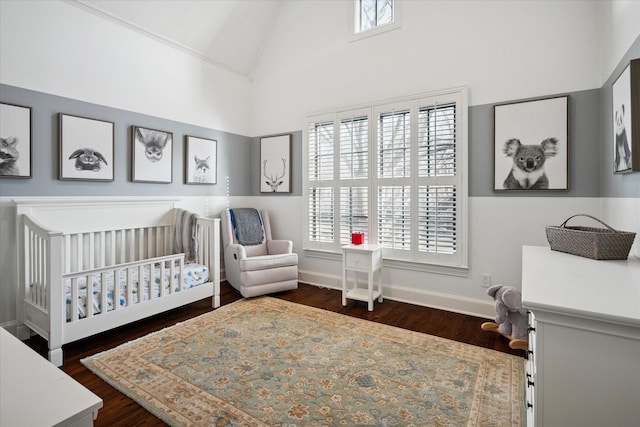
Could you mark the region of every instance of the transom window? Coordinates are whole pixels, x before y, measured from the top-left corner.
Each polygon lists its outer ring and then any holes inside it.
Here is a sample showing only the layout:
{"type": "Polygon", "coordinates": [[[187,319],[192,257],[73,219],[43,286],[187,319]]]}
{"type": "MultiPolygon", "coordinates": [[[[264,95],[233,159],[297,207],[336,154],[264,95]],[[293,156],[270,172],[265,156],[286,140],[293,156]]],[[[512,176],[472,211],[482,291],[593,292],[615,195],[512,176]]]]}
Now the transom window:
{"type": "Polygon", "coordinates": [[[365,242],[381,244],[386,259],[466,268],[467,258],[466,233],[467,229],[466,200],[467,104],[465,88],[433,94],[319,116],[308,117],[305,134],[305,186],[308,210],[304,242],[305,249],[339,252],[340,246],[350,243],[351,232],[365,232],[365,242]]]}
{"type": "Polygon", "coordinates": [[[355,0],[356,16],[355,28],[357,33],[368,31],[394,22],[394,0],[355,0]]]}

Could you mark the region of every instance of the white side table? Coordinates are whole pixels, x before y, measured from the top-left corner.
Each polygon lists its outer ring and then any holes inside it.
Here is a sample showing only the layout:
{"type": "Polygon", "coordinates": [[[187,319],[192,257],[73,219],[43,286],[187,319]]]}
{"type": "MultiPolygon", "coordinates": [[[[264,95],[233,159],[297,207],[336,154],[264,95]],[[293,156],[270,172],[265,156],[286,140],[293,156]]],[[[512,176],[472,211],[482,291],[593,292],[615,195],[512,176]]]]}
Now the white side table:
{"type": "Polygon", "coordinates": [[[342,301],[344,307],[347,303],[347,298],[367,302],[369,311],[373,311],[374,301],[377,297],[379,303],[383,302],[382,287],[382,249],[379,245],[365,244],[360,245],[347,245],[342,247],[343,253],[342,301]],[[362,288],[358,288],[358,272],[363,272],[368,274],[368,285],[366,289],[362,288]],[[353,287],[349,287],[347,281],[348,271],[355,271],[355,278],[353,287]],[[378,279],[377,288],[374,290],[374,274],[378,273],[378,279]]]}

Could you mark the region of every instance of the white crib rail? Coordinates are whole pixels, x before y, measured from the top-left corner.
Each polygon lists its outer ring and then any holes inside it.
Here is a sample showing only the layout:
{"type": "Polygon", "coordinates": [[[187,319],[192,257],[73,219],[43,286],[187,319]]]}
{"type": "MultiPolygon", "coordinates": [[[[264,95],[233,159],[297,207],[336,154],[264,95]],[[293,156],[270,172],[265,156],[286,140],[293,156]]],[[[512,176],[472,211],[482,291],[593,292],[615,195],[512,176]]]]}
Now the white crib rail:
{"type": "Polygon", "coordinates": [[[173,225],[166,224],[149,227],[104,230],[92,232],[64,233],[64,272],[69,273],[83,270],[87,270],[172,254],[173,230],[173,225]]]}
{"type": "Polygon", "coordinates": [[[130,307],[135,304],[140,304],[146,301],[143,297],[146,289],[149,300],[156,298],[153,288],[156,266],[159,266],[160,291],[162,297],[184,289],[184,254],[178,254],[158,257],[100,268],[70,273],[63,275],[63,283],[70,283],[71,302],[70,307],[71,315],[67,322],[75,322],[107,312],[108,300],[108,276],[113,277],[113,286],[111,290],[113,297],[113,310],[123,309],[118,302],[122,289],[119,278],[122,271],[126,273],[125,293],[126,297],[126,307],[130,307]],[[80,294],[80,278],[85,278],[86,288],[86,308],[83,318],[79,316],[78,298],[80,294]],[[101,312],[95,313],[93,305],[92,292],[96,290],[93,285],[95,276],[98,276],[101,312]],[[133,279],[135,270],[139,271],[137,285],[133,279]],[[167,269],[169,273],[168,287],[164,280],[167,269]],[[150,272],[148,281],[143,280],[146,271],[150,272]],[[134,290],[138,296],[137,301],[133,298],[134,290]]]}

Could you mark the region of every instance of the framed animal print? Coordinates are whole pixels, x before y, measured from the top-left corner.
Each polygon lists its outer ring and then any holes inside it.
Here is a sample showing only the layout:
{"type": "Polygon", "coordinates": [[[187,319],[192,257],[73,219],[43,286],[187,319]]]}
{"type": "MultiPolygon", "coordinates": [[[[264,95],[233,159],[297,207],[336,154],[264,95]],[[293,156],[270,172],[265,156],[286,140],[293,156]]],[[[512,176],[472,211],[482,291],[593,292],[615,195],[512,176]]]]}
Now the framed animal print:
{"type": "Polygon", "coordinates": [[[172,139],[172,133],[163,131],[145,128],[136,126],[132,126],[132,182],[139,182],[166,183],[172,183],[173,152],[172,139]]]}
{"type": "Polygon", "coordinates": [[[612,85],[613,149],[613,170],[615,174],[627,173],[634,171],[640,171],[640,59],[632,60],[612,85]]]}
{"type": "Polygon", "coordinates": [[[217,180],[217,141],[208,139],[191,136],[185,136],[185,184],[216,184],[217,180]]]}
{"type": "Polygon", "coordinates": [[[31,108],[29,107],[4,103],[0,103],[0,178],[32,178],[32,159],[31,154],[32,150],[31,129],[31,108]]]}
{"type": "Polygon", "coordinates": [[[114,124],[113,122],[59,113],[60,155],[59,179],[66,180],[114,181],[114,124]]]}
{"type": "Polygon", "coordinates": [[[291,166],[290,162],[291,140],[291,134],[272,136],[261,138],[260,155],[261,169],[260,192],[265,193],[270,193],[291,192],[291,166]]]}
{"type": "Polygon", "coordinates": [[[565,191],[569,190],[568,179],[568,95],[525,101],[514,102],[494,106],[494,191],[565,191]]]}

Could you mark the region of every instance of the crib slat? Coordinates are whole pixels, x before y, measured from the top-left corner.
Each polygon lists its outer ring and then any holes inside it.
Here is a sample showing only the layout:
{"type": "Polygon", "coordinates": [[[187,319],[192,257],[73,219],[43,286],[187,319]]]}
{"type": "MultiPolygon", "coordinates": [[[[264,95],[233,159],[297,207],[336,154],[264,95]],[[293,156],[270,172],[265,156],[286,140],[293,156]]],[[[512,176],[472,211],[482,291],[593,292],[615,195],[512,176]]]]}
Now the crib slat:
{"type": "Polygon", "coordinates": [[[77,260],[76,271],[78,271],[84,269],[83,256],[83,252],[84,234],[77,234],[77,260]]]}
{"type": "Polygon", "coordinates": [[[89,233],[88,238],[89,236],[89,255],[88,253],[89,259],[89,264],[88,268],[91,269],[95,268],[94,262],[95,260],[95,237],[94,233],[89,233]]]}
{"type": "Polygon", "coordinates": [[[78,320],[78,278],[72,278],[71,281],[71,297],[70,301],[71,315],[69,322],[74,322],[78,320]]]}
{"type": "Polygon", "coordinates": [[[100,244],[99,249],[99,263],[98,267],[104,267],[106,264],[106,253],[105,255],[106,248],[106,244],[105,237],[106,233],[102,230],[99,235],[100,244]]]}
{"type": "Polygon", "coordinates": [[[175,271],[175,264],[172,260],[170,263],[170,272],[169,281],[168,281],[170,285],[170,293],[174,293],[175,291],[175,277],[174,279],[175,271]]]}
{"type": "MultiPolygon", "coordinates": [[[[102,314],[107,312],[108,308],[108,289],[107,276],[108,276],[107,272],[103,272],[101,275],[100,299],[99,303],[100,313],[102,314]]],[[[114,306],[117,302],[116,296],[114,293],[114,306]]],[[[115,278],[115,271],[114,276],[115,278]]]]}
{"type": "MultiPolygon", "coordinates": [[[[155,267],[153,264],[149,264],[148,269],[149,267],[149,279],[148,284],[150,292],[149,297],[150,301],[151,300],[156,298],[155,291],[155,267]]],[[[162,282],[160,279],[159,286],[158,292],[162,286],[162,282]]]]}
{"type": "Polygon", "coordinates": [[[166,287],[165,278],[166,273],[165,270],[165,263],[164,261],[160,263],[160,270],[159,268],[160,279],[161,295],[163,296],[167,295],[167,291],[166,287]]]}
{"type": "Polygon", "coordinates": [[[133,277],[132,270],[134,270],[130,267],[131,268],[127,268],[127,286],[126,284],[127,294],[126,302],[127,308],[131,306],[133,302],[133,277]]]}
{"type": "MultiPolygon", "coordinates": [[[[144,267],[145,266],[141,265],[138,268],[138,303],[140,303],[144,301],[145,284],[144,283],[144,267]]],[[[150,295],[151,294],[151,290],[149,290],[150,295]]]]}
{"type": "Polygon", "coordinates": [[[94,313],[93,306],[93,276],[88,274],[85,278],[86,282],[86,298],[85,316],[88,318],[93,317],[94,313]]]}
{"type": "Polygon", "coordinates": [[[114,305],[113,309],[116,310],[120,309],[120,297],[122,290],[121,285],[121,281],[122,269],[117,269],[113,271],[114,277],[113,301],[113,305],[114,305]]]}
{"type": "Polygon", "coordinates": [[[71,235],[67,234],[65,235],[64,236],[64,241],[65,255],[64,253],[65,261],[65,266],[64,273],[68,273],[71,272],[71,254],[70,250],[71,246],[71,235]]]}

